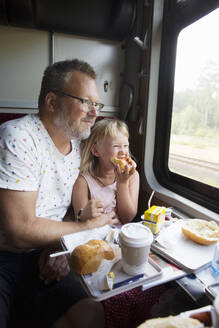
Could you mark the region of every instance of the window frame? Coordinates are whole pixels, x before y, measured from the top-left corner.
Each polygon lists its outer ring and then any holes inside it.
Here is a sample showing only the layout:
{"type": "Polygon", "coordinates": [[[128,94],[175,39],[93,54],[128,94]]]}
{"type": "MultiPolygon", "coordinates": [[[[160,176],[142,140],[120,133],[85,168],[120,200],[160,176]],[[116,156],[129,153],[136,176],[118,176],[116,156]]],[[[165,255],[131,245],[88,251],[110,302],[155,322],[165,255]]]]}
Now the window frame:
{"type": "Polygon", "coordinates": [[[219,213],[219,189],[177,174],[170,171],[168,167],[170,138],[172,111],[173,98],[177,40],[180,31],[197,20],[218,8],[219,4],[218,0],[187,0],[183,1],[171,0],[166,0],[164,7],[160,62],[158,92],[157,109],[156,124],[155,141],[155,145],[153,163],[153,168],[155,176],[160,185],[214,212],[219,213]]]}

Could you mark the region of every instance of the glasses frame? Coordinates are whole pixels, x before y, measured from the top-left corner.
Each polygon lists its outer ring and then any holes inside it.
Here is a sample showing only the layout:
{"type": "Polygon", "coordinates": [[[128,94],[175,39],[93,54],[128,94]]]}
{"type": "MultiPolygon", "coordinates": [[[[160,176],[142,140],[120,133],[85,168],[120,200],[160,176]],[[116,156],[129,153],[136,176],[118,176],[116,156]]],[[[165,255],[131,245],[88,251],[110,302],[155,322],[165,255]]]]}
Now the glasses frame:
{"type": "Polygon", "coordinates": [[[97,112],[99,113],[104,106],[104,104],[95,102],[92,102],[91,100],[75,96],[64,92],[59,90],[52,90],[52,92],[57,93],[58,93],[64,96],[71,97],[71,98],[79,100],[82,104],[87,104],[89,110],[85,112],[89,112],[92,111],[93,107],[94,107],[97,112]]]}

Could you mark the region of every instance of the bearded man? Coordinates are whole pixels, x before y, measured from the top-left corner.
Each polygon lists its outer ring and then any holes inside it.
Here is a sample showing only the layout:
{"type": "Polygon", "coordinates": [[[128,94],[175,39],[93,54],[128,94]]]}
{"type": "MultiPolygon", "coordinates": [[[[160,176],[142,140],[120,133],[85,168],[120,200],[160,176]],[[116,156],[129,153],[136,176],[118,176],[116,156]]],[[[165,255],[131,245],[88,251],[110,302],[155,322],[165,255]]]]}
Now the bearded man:
{"type": "MultiPolygon", "coordinates": [[[[27,320],[32,319],[31,327],[73,328],[80,327],[104,327],[104,317],[102,305],[89,299],[69,268],[65,255],[50,259],[48,250],[60,247],[60,236],[67,234],[102,226],[106,224],[114,224],[113,213],[107,214],[84,222],[62,221],[71,202],[72,189],[79,172],[80,160],[79,148],[80,140],[88,137],[91,129],[103,105],[99,101],[98,89],[96,83],[96,74],[94,70],[88,63],[75,59],[55,63],[46,68],[42,81],[39,99],[39,113],[27,115],[21,118],[6,122],[0,126],[0,301],[0,316],[1,328],[11,327],[11,321],[19,323],[18,313],[22,313],[27,320]]],[[[88,207],[93,205],[88,203],[88,207]]]]}

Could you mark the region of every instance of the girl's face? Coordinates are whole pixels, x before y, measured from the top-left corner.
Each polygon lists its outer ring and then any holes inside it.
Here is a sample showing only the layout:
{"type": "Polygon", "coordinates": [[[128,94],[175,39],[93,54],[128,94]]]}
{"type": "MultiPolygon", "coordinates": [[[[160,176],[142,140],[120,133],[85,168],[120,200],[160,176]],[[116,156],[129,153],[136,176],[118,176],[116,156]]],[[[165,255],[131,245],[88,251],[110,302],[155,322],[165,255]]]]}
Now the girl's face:
{"type": "Polygon", "coordinates": [[[127,137],[123,134],[119,132],[118,132],[116,136],[112,137],[110,136],[106,137],[95,145],[93,145],[92,150],[93,155],[97,157],[102,161],[106,163],[106,162],[110,162],[111,164],[111,160],[112,156],[116,156],[118,158],[127,158],[129,155],[129,142],[127,137]]]}

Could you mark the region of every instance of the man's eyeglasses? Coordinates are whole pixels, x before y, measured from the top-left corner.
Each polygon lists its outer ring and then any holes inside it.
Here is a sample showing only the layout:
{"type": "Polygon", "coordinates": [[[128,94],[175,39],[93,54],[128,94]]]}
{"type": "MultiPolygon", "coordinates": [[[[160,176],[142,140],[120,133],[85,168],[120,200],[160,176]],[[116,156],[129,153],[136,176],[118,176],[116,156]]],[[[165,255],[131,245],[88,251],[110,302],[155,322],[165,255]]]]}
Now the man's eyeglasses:
{"type": "Polygon", "coordinates": [[[97,112],[101,111],[101,110],[104,106],[104,104],[100,103],[92,102],[91,100],[82,98],[75,96],[72,95],[64,92],[62,91],[56,90],[54,90],[51,92],[58,93],[64,96],[71,97],[71,98],[79,100],[82,104],[86,104],[87,105],[87,110],[83,110],[87,112],[92,111],[92,110],[94,107],[97,112]]]}

